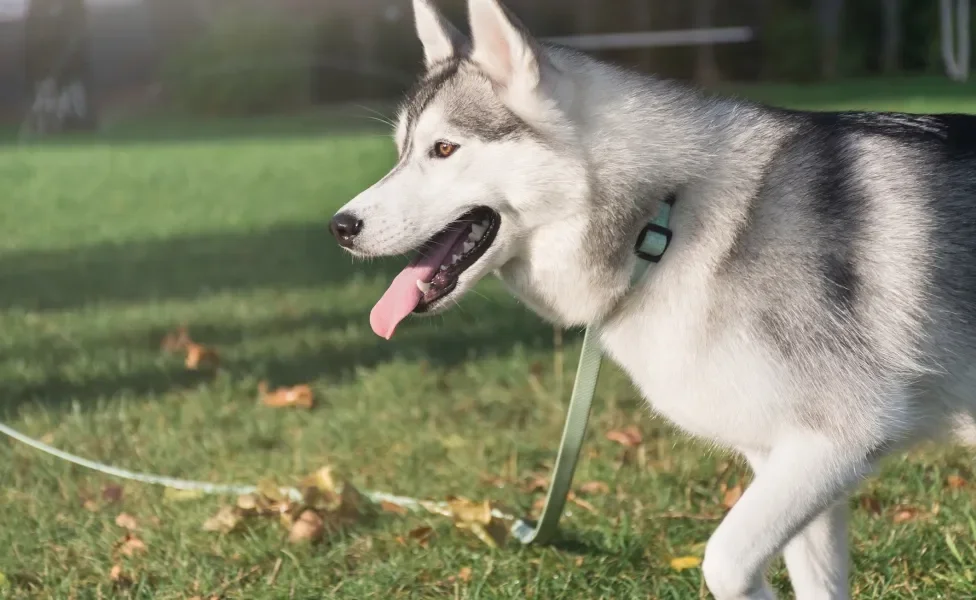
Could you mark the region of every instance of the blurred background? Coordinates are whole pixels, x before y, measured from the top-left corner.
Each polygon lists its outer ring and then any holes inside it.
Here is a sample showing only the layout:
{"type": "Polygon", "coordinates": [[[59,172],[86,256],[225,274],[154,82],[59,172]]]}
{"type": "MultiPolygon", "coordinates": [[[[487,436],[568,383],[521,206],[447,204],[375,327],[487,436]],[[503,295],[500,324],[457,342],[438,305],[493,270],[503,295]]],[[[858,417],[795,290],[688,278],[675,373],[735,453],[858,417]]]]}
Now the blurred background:
{"type": "MultiPolygon", "coordinates": [[[[43,113],[61,113],[27,125],[37,130],[97,127],[99,122],[155,111],[176,111],[205,115],[246,115],[288,112],[308,107],[355,101],[388,101],[401,95],[417,72],[421,50],[414,37],[409,0],[0,0],[0,121],[23,125],[33,107],[35,121],[43,113]]],[[[963,80],[968,69],[969,1],[948,0],[512,0],[508,3],[537,36],[551,37],[648,72],[714,85],[720,82],[802,82],[883,75],[928,74],[963,80]]],[[[462,0],[446,0],[438,5],[461,27],[466,22],[462,0]]]]}

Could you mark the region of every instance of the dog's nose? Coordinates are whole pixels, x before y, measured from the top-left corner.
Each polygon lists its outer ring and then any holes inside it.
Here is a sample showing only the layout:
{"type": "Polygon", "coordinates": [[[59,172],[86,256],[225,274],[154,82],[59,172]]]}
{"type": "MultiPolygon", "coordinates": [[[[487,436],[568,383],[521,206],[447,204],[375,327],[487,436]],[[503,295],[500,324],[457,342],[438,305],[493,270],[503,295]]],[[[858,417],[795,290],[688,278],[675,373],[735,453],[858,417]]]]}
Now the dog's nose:
{"type": "Polygon", "coordinates": [[[330,230],[340,245],[347,248],[352,246],[355,238],[360,232],[363,226],[363,221],[349,213],[339,213],[334,216],[330,224],[330,230]]]}

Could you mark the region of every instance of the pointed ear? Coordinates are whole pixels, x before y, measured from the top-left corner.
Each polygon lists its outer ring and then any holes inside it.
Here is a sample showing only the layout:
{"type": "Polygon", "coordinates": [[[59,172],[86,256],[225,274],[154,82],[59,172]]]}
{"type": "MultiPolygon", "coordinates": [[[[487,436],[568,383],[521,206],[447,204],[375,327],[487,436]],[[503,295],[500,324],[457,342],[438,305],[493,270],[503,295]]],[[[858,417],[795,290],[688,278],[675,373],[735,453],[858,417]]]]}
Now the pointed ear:
{"type": "Polygon", "coordinates": [[[449,59],[460,53],[468,42],[461,33],[442,16],[440,12],[431,4],[430,0],[413,0],[413,5],[416,30],[423,47],[426,67],[429,67],[438,62],[449,59]]]}
{"type": "Polygon", "coordinates": [[[468,0],[469,16],[473,43],[472,60],[491,78],[497,83],[506,87],[518,86],[533,90],[540,82],[541,64],[541,54],[536,43],[525,29],[509,11],[496,0],[468,0]]]}

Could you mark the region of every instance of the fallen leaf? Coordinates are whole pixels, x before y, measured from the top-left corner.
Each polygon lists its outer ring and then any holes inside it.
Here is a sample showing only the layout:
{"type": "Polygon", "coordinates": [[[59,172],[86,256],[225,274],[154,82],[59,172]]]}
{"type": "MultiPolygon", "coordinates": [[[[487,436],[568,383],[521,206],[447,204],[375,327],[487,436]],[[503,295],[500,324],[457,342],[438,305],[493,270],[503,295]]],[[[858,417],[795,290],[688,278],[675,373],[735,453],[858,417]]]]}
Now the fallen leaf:
{"type": "Polygon", "coordinates": [[[698,567],[702,564],[702,559],[696,556],[684,556],[670,559],[670,565],[673,570],[680,571],[698,567]]]}
{"type": "Polygon", "coordinates": [[[911,507],[897,507],[894,512],[892,519],[893,522],[897,524],[907,522],[913,520],[917,517],[919,512],[917,508],[911,507]]]}
{"type": "Polygon", "coordinates": [[[455,521],[465,523],[477,523],[482,525],[486,525],[490,523],[492,519],[490,503],[486,500],[480,503],[475,502],[463,497],[452,497],[448,499],[448,507],[455,521]]]}
{"type": "Polygon", "coordinates": [[[599,481],[590,481],[582,484],[579,488],[579,493],[590,495],[601,495],[609,493],[609,486],[605,482],[599,481]]]}
{"type": "Polygon", "coordinates": [[[584,563],[584,557],[580,556],[578,556],[574,561],[574,565],[577,567],[581,567],[584,563]]]}
{"type": "Polygon", "coordinates": [[[305,384],[289,387],[284,387],[269,391],[266,382],[259,382],[259,392],[261,396],[262,402],[265,406],[277,408],[290,407],[297,407],[309,409],[313,407],[314,399],[311,387],[305,384]]]}
{"type": "Polygon", "coordinates": [[[960,489],[966,486],[967,482],[964,478],[958,475],[953,474],[947,477],[947,484],[950,488],[955,489],[960,489]]]}
{"type": "Polygon", "coordinates": [[[388,501],[381,501],[380,506],[381,510],[399,515],[406,515],[409,511],[404,507],[398,504],[393,503],[388,501]]]}
{"type": "Polygon", "coordinates": [[[169,488],[164,488],[164,500],[177,502],[198,499],[204,497],[204,493],[200,490],[190,489],[192,490],[184,490],[169,488]]]}
{"type": "Polygon", "coordinates": [[[220,507],[216,515],[206,520],[202,526],[205,531],[228,533],[235,530],[241,523],[242,516],[237,508],[225,505],[220,507]]]}
{"type": "Polygon", "coordinates": [[[466,583],[470,581],[472,573],[472,569],[469,567],[464,567],[460,569],[460,570],[457,576],[459,580],[460,580],[466,583]]]}
{"type": "Polygon", "coordinates": [[[324,522],[321,516],[313,510],[304,510],[289,531],[289,542],[296,543],[315,542],[322,538],[324,531],[324,522]]]}
{"type": "Polygon", "coordinates": [[[186,326],[180,326],[180,327],[164,336],[160,344],[162,350],[170,352],[174,352],[186,348],[191,341],[186,326]]]}
{"type": "Polygon", "coordinates": [[[135,518],[127,513],[120,513],[115,520],[116,525],[122,528],[130,531],[134,531],[138,529],[138,523],[135,518]]]}
{"type": "Polygon", "coordinates": [[[95,501],[91,499],[85,499],[82,505],[84,509],[90,512],[97,512],[100,508],[99,504],[95,501]]]}
{"type": "Polygon", "coordinates": [[[549,486],[549,481],[547,476],[542,474],[532,473],[527,479],[523,485],[522,488],[525,493],[532,493],[540,491],[546,491],[549,486]]]}
{"type": "Polygon", "coordinates": [[[434,535],[434,529],[428,526],[423,526],[411,530],[408,534],[408,538],[414,541],[424,548],[428,547],[431,539],[434,535]]]}
{"type": "Polygon", "coordinates": [[[42,442],[49,445],[53,444],[55,440],[55,436],[52,432],[48,432],[38,439],[42,442]]]}
{"type": "Polygon", "coordinates": [[[597,513],[596,509],[593,505],[588,502],[577,497],[574,493],[570,492],[568,495],[567,499],[571,502],[584,509],[592,513],[597,513]]]}
{"type": "Polygon", "coordinates": [[[727,509],[731,509],[736,504],[743,494],[743,488],[741,484],[737,484],[731,488],[724,489],[721,505],[727,509]]]}
{"type": "Polygon", "coordinates": [[[137,553],[139,553],[147,551],[147,546],[143,541],[130,533],[126,535],[120,547],[120,552],[125,555],[130,557],[137,553]]]}
{"type": "Polygon", "coordinates": [[[860,498],[860,506],[871,515],[879,515],[882,511],[881,503],[875,496],[865,495],[860,498]]]}
{"type": "Polygon", "coordinates": [[[631,425],[622,430],[615,430],[611,431],[606,434],[606,439],[617,443],[629,448],[637,447],[641,444],[643,440],[641,432],[635,425],[631,425]]]}
{"type": "Polygon", "coordinates": [[[112,566],[110,570],[109,575],[110,580],[118,584],[123,585],[127,585],[131,584],[131,580],[123,571],[120,565],[117,564],[112,566]]]}
{"type": "Polygon", "coordinates": [[[194,370],[216,368],[219,364],[219,356],[215,349],[194,342],[190,342],[185,346],[186,352],[185,365],[187,369],[194,370]]]}
{"type": "Polygon", "coordinates": [[[118,485],[106,485],[102,491],[102,497],[106,502],[113,503],[119,502],[123,496],[123,488],[118,485]]]}

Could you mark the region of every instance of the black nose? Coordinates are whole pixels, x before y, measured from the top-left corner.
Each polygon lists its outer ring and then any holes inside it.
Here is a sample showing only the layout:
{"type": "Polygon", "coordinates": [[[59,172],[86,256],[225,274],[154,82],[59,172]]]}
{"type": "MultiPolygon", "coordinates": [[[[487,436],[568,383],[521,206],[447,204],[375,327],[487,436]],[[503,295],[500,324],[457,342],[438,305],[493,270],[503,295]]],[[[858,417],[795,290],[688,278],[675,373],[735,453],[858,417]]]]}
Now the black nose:
{"type": "Polygon", "coordinates": [[[360,232],[363,226],[363,221],[351,214],[347,213],[339,213],[334,216],[330,224],[330,230],[341,246],[346,247],[351,247],[355,238],[360,232]]]}

